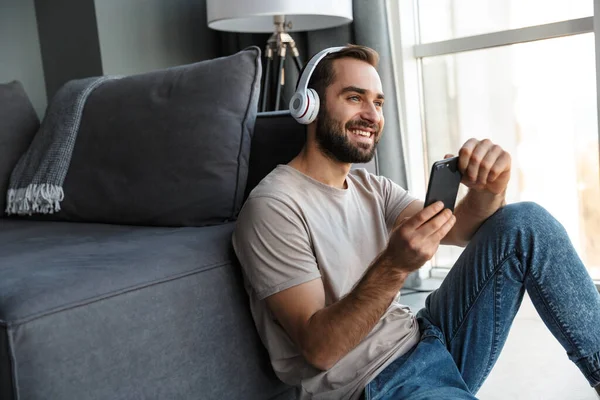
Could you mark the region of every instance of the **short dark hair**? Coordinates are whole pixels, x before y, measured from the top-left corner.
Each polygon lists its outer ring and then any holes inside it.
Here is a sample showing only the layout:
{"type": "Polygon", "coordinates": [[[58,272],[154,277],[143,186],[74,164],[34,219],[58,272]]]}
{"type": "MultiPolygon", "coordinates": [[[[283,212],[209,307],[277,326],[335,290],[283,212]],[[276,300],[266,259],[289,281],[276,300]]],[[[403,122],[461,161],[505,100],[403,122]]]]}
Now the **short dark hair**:
{"type": "Polygon", "coordinates": [[[314,89],[320,97],[322,103],[325,99],[325,89],[332,84],[335,78],[335,72],[333,66],[333,61],[342,58],[352,58],[364,61],[377,68],[379,61],[379,54],[373,49],[365,46],[350,44],[343,49],[337,52],[330,53],[321,60],[313,72],[309,81],[308,87],[314,89]]]}

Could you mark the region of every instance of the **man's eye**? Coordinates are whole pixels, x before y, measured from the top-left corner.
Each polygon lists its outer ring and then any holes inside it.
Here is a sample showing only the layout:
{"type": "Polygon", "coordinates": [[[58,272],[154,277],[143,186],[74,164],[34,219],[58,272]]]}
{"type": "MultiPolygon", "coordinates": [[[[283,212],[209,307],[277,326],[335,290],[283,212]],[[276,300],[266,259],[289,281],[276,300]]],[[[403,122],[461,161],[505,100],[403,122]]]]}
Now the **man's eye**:
{"type": "Polygon", "coordinates": [[[358,101],[361,99],[357,96],[351,96],[350,95],[349,100],[354,101],[358,101]]]}
{"type": "Polygon", "coordinates": [[[383,106],[383,102],[377,101],[374,103],[377,107],[381,107],[383,106]]]}

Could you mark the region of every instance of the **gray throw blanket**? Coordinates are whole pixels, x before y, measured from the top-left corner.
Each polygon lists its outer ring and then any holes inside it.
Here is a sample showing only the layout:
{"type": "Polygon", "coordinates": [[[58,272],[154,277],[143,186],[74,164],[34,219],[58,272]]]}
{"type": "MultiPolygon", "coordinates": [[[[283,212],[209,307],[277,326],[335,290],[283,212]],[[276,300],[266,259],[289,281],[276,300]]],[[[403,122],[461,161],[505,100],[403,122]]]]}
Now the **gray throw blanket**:
{"type": "Polygon", "coordinates": [[[84,107],[87,99],[93,90],[106,81],[120,78],[114,77],[102,76],[69,81],[58,90],[49,106],[43,121],[31,144],[26,152],[20,159],[11,174],[7,196],[6,214],[29,215],[36,213],[48,214],[60,211],[60,202],[64,199],[63,183],[68,170],[84,107]]]}

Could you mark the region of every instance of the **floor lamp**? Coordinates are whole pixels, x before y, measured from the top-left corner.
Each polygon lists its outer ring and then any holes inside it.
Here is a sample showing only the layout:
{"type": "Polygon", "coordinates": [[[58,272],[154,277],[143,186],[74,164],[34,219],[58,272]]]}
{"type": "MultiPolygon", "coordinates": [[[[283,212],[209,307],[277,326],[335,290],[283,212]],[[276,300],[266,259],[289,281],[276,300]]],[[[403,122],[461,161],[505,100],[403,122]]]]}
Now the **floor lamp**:
{"type": "Polygon", "coordinates": [[[280,110],[281,104],[281,94],[285,81],[285,72],[284,67],[286,58],[290,53],[299,72],[303,66],[298,50],[290,32],[315,30],[335,27],[352,22],[352,0],[207,0],[207,14],[208,26],[213,29],[232,32],[259,33],[272,33],[265,46],[265,71],[260,111],[280,110]],[[276,97],[272,109],[268,105],[268,97],[272,84],[276,85],[276,97]],[[272,82],[272,68],[277,68],[275,82],[272,82]]]}

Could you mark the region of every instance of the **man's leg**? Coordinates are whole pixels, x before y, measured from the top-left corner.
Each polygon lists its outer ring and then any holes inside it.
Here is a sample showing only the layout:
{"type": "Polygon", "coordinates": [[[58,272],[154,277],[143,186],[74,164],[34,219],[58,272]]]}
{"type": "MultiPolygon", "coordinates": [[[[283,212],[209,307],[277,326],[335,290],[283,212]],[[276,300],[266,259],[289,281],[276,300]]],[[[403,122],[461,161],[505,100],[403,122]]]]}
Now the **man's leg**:
{"type": "Polygon", "coordinates": [[[424,400],[476,400],[467,387],[452,357],[439,337],[439,329],[423,322],[420,327],[422,336],[418,344],[393,362],[368,384],[364,393],[364,400],[424,400]]]}
{"type": "Polygon", "coordinates": [[[546,325],[565,349],[569,357],[582,371],[592,386],[600,385],[600,296],[583,264],[577,255],[563,227],[541,207],[532,203],[520,203],[506,206],[488,219],[480,228],[440,287],[427,298],[426,305],[418,314],[440,328],[448,348],[470,390],[476,394],[491,370],[505,342],[511,325],[526,290],[546,325]]]}

